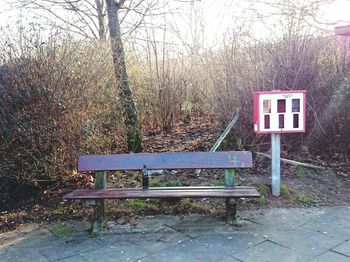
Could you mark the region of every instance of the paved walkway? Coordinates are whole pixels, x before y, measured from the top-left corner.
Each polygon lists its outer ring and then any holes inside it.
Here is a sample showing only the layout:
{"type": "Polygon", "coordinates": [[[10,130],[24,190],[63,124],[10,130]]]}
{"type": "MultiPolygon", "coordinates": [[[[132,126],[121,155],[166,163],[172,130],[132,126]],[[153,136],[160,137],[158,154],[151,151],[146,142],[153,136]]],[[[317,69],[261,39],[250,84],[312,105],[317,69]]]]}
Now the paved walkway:
{"type": "Polygon", "coordinates": [[[71,262],[90,261],[186,261],[311,261],[339,262],[350,261],[350,206],[341,207],[298,209],[274,209],[243,213],[240,227],[227,226],[220,220],[209,216],[191,215],[186,217],[170,216],[145,217],[134,227],[113,223],[108,223],[108,229],[98,237],[88,238],[83,231],[88,225],[82,222],[69,222],[46,225],[27,225],[15,231],[0,235],[0,261],[67,261],[71,262]]]}

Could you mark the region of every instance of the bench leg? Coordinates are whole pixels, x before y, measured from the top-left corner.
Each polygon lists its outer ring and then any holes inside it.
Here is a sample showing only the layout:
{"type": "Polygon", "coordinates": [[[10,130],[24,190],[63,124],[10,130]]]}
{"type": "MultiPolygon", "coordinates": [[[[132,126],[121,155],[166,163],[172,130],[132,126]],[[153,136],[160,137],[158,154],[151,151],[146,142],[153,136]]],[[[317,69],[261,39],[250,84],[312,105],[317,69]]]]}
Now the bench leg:
{"type": "Polygon", "coordinates": [[[226,223],[230,225],[234,225],[236,222],[236,215],[237,201],[235,199],[231,199],[227,198],[225,199],[226,203],[226,223]]]}
{"type": "Polygon", "coordinates": [[[91,230],[93,233],[97,233],[104,229],[105,228],[107,223],[105,210],[106,202],[105,200],[98,200],[97,202],[96,200],[96,205],[94,207],[94,218],[91,230]]]}
{"type": "MultiPolygon", "coordinates": [[[[226,198],[225,200],[226,202],[226,223],[232,225],[236,223],[236,209],[237,203],[235,199],[226,198]]],[[[232,169],[225,169],[224,172],[225,186],[228,187],[234,187],[235,177],[235,171],[232,169]]]]}
{"type": "MultiPolygon", "coordinates": [[[[106,216],[106,200],[97,200],[95,205],[94,208],[94,219],[91,230],[93,233],[97,233],[101,231],[105,228],[107,223],[106,216]]],[[[97,189],[101,189],[106,188],[107,183],[106,180],[106,172],[96,172],[95,179],[95,188],[97,189]]]]}

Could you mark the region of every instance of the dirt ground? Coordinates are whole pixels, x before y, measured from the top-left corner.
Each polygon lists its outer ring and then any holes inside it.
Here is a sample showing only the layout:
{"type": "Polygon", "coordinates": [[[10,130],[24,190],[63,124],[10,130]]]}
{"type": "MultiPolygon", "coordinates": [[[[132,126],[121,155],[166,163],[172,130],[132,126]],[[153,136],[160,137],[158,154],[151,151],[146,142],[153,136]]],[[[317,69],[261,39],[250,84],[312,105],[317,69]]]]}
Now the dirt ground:
{"type": "MultiPolygon", "coordinates": [[[[239,210],[246,209],[252,210],[276,207],[288,207],[338,205],[350,204],[350,162],[342,155],[309,157],[304,161],[317,165],[324,166],[323,170],[316,170],[281,163],[281,197],[275,197],[271,195],[271,183],[270,160],[266,158],[253,154],[254,168],[247,170],[237,170],[235,185],[251,185],[256,186],[263,197],[256,199],[242,199],[239,204],[239,210]]],[[[93,186],[93,177],[89,174],[77,174],[73,180],[68,180],[45,191],[37,198],[24,201],[12,210],[6,210],[0,213],[0,232],[14,229],[22,223],[33,222],[49,223],[53,221],[64,220],[91,220],[92,209],[81,201],[66,202],[62,200],[63,195],[73,190],[77,187],[86,187],[93,186]]],[[[172,133],[168,134],[144,131],[143,138],[146,152],[189,151],[209,151],[210,147],[214,144],[220,133],[219,123],[213,118],[193,117],[190,125],[180,120],[174,127],[172,133]]],[[[221,217],[224,215],[224,201],[211,199],[193,200],[184,199],[175,201],[149,200],[108,201],[108,219],[131,224],[142,216],[162,213],[167,214],[178,214],[203,213],[221,217]]],[[[182,186],[209,185],[220,186],[224,183],[222,170],[202,171],[198,174],[194,169],[184,172],[175,172],[153,173],[150,182],[150,186],[182,186]]],[[[141,174],[133,172],[118,173],[109,174],[108,181],[110,187],[141,187],[141,174]]]]}

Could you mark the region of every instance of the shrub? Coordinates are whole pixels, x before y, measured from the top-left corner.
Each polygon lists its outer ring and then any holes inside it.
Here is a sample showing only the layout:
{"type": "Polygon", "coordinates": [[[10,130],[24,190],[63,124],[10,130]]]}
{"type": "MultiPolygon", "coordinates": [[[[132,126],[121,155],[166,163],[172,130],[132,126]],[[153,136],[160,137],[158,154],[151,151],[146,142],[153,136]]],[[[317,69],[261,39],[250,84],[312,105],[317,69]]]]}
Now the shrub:
{"type": "Polygon", "coordinates": [[[288,199],[291,199],[292,198],[292,194],[290,190],[286,184],[281,184],[280,191],[281,195],[284,197],[288,199]]]}
{"type": "Polygon", "coordinates": [[[308,195],[303,195],[298,198],[298,199],[300,203],[305,205],[309,206],[317,204],[318,201],[317,200],[314,196],[308,195]]]}
{"type": "Polygon", "coordinates": [[[254,202],[258,204],[260,206],[264,206],[266,201],[265,198],[265,197],[263,194],[262,196],[256,199],[254,199],[254,202]]]}
{"type": "MultiPolygon", "coordinates": [[[[23,195],[36,191],[50,183],[64,180],[73,173],[76,165],[76,157],[81,153],[101,153],[122,150],[124,145],[123,132],[116,96],[116,91],[109,72],[112,72],[107,49],[98,44],[90,43],[89,45],[64,39],[53,37],[42,43],[39,35],[35,35],[19,46],[16,42],[9,45],[2,46],[1,57],[2,65],[0,69],[0,169],[1,189],[2,195],[0,209],[11,208],[11,200],[16,199],[24,187],[31,189],[23,195]]],[[[12,39],[6,39],[10,44],[12,39]]]]}
{"type": "Polygon", "coordinates": [[[258,190],[260,194],[265,195],[269,193],[271,191],[270,186],[269,186],[265,184],[262,184],[258,186],[258,190]]]}

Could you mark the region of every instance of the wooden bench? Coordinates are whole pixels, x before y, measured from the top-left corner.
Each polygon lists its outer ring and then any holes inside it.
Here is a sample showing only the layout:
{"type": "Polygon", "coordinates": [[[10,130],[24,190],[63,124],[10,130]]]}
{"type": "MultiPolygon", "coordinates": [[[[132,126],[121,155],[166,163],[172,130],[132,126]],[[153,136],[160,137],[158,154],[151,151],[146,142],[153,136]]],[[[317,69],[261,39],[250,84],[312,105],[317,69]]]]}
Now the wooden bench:
{"type": "Polygon", "coordinates": [[[226,201],[226,214],[227,222],[234,223],[236,216],[236,199],[243,198],[254,198],[261,197],[256,188],[247,186],[234,186],[235,174],[235,169],[240,168],[252,168],[252,156],[251,152],[243,151],[226,151],[224,152],[191,152],[169,153],[149,153],[127,154],[95,155],[84,155],[79,157],[78,172],[96,172],[95,177],[95,189],[78,189],[64,196],[64,200],[95,200],[93,231],[96,232],[103,229],[106,221],[105,214],[105,199],[128,199],[173,198],[224,198],[226,201]],[[209,186],[201,187],[149,187],[149,170],[178,170],[180,169],[224,169],[224,173],[225,187],[219,187],[209,186]],[[125,171],[130,170],[142,171],[142,187],[138,188],[107,188],[106,175],[106,171],[125,171]]]}

